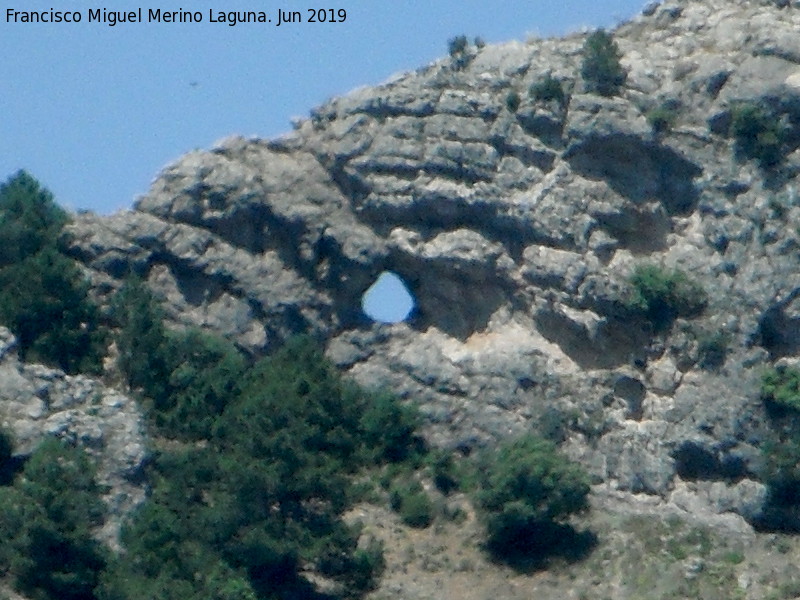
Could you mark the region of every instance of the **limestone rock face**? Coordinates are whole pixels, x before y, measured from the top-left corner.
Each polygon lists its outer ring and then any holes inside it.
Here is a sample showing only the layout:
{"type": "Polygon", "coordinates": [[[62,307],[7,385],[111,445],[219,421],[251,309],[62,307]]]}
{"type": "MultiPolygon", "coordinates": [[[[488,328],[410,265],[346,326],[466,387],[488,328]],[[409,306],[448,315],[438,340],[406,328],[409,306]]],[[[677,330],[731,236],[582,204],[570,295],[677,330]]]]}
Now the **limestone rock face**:
{"type": "Polygon", "coordinates": [[[143,424],[137,404],[126,396],[88,377],[66,375],[61,371],[40,365],[21,363],[16,355],[16,339],[6,328],[0,327],[0,407],[0,425],[12,433],[15,442],[14,455],[29,455],[45,436],[52,435],[81,446],[96,460],[98,483],[107,487],[104,499],[108,507],[108,515],[99,536],[112,547],[118,548],[119,528],[123,517],[144,500],[145,494],[141,473],[146,456],[143,424]]]}
{"type": "Polygon", "coordinates": [[[652,496],[715,513],[734,512],[752,519],[764,488],[756,480],[758,447],[766,422],[758,397],[759,375],[768,361],[798,355],[800,289],[797,176],[800,171],[800,10],[792,4],[738,0],[670,1],[657,5],[615,31],[628,75],[626,86],[613,99],[587,94],[579,73],[584,35],[483,47],[465,65],[446,59],[319,106],[287,136],[274,140],[230,138],[203,152],[192,152],[165,168],[133,210],[106,217],[79,215],[70,228],[72,254],[85,265],[97,297],[105,302],[130,270],[140,273],[163,300],[173,323],[199,326],[226,335],[254,354],[268,351],[294,332],[311,331],[325,342],[330,358],[365,386],[386,386],[422,409],[431,443],[466,450],[534,427],[562,440],[565,450],[588,466],[599,489],[652,496]],[[642,262],[680,268],[702,284],[710,297],[705,312],[659,333],[622,305],[627,276],[642,262]],[[742,101],[763,103],[780,115],[787,129],[785,161],[768,174],[752,161],[737,161],[728,131],[732,107],[742,101]],[[417,306],[407,322],[394,325],[373,324],[361,311],[361,295],[385,269],[399,274],[415,297],[417,306]],[[731,339],[723,363],[710,368],[703,362],[701,339],[718,331],[731,339]],[[567,101],[536,101],[527,90],[548,74],[562,82],[567,101]],[[677,121],[668,132],[653,132],[646,114],[662,105],[673,108],[677,121]],[[513,90],[522,98],[517,110],[506,100],[513,90]]]}

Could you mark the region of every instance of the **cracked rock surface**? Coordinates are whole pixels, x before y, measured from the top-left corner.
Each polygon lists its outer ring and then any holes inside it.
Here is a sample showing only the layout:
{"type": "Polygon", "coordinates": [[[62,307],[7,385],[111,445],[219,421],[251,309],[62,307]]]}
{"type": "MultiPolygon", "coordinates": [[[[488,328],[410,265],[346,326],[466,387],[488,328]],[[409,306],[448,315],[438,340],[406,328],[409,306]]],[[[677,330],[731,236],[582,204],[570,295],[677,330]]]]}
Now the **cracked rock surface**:
{"type": "Polygon", "coordinates": [[[587,466],[599,491],[647,495],[712,515],[731,512],[752,521],[766,492],[754,474],[766,420],[757,394],[761,373],[770,360],[794,361],[800,351],[800,288],[797,177],[800,166],[800,8],[771,2],[706,0],[656,4],[614,32],[629,76],[620,94],[610,99],[586,93],[579,71],[584,34],[471,49],[472,59],[459,66],[448,58],[319,106],[289,134],[276,140],[228,138],[207,151],[192,152],[165,168],[133,210],[109,216],[78,215],[70,228],[72,254],[84,264],[98,299],[106,302],[128,271],[140,273],[163,301],[170,321],[223,333],[254,354],[268,351],[294,332],[311,331],[325,343],[329,357],[362,384],[389,388],[422,409],[431,443],[466,450],[534,427],[558,436],[567,452],[587,466]],[[632,268],[644,262],[681,269],[706,288],[709,303],[701,317],[677,320],[668,331],[657,334],[645,320],[625,310],[621,299],[632,268]],[[733,142],[727,135],[733,105],[742,101],[762,103],[780,114],[788,129],[785,160],[773,173],[734,159],[733,142]],[[400,275],[417,304],[407,323],[375,325],[360,311],[362,294],[386,269],[400,275]],[[724,363],[713,369],[703,367],[699,339],[719,330],[731,340],[724,363]],[[566,103],[533,101],[527,89],[549,73],[568,91],[566,103]],[[671,131],[655,134],[646,113],[666,102],[678,116],[671,131]],[[512,90],[522,99],[514,112],[505,101],[512,90]]]}

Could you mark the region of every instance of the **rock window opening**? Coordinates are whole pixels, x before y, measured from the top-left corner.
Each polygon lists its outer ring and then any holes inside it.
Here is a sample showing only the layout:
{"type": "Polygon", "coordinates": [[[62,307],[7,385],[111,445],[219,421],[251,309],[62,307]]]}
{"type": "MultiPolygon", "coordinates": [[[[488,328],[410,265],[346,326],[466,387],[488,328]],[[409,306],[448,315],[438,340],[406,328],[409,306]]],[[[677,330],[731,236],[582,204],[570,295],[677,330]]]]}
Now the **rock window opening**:
{"type": "Polygon", "coordinates": [[[396,323],[404,321],[408,318],[415,306],[415,301],[403,280],[395,273],[388,271],[384,271],[371,286],[367,289],[362,298],[362,310],[372,320],[383,323],[396,323]]]}

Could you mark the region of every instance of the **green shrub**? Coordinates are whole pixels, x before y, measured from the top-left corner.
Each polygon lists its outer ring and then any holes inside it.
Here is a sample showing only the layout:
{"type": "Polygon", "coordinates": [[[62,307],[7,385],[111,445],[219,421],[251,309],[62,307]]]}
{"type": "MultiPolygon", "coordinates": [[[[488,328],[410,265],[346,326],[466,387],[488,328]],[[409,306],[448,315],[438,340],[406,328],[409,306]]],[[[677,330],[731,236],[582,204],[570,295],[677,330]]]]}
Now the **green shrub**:
{"type": "Polygon", "coordinates": [[[211,581],[196,576],[215,564],[238,578],[242,594],[252,590],[256,597],[282,599],[318,596],[307,574],[312,571],[339,585],[342,593],[330,597],[359,597],[375,583],[383,567],[379,547],[365,552],[358,548],[358,529],[347,525],[341,516],[350,506],[349,482],[341,473],[343,466],[324,453],[314,452],[294,442],[294,427],[290,426],[273,439],[265,439],[267,448],[260,448],[258,438],[249,447],[235,438],[214,441],[207,448],[192,448],[158,455],[151,474],[153,494],[123,533],[127,554],[114,567],[116,574],[106,579],[110,597],[131,600],[154,598],[211,598],[211,581]],[[165,583],[172,592],[167,596],[155,592],[165,583]]]}
{"type": "Polygon", "coordinates": [[[532,435],[527,435],[504,443],[488,456],[479,468],[478,476],[480,484],[476,497],[476,503],[486,527],[488,548],[497,554],[534,552],[539,553],[548,551],[542,545],[555,544],[556,540],[542,534],[553,530],[552,525],[564,522],[569,516],[586,509],[589,490],[588,476],[580,466],[570,461],[558,453],[554,444],[532,435]]]}
{"type": "Polygon", "coordinates": [[[638,265],[628,280],[629,285],[625,302],[628,308],[643,314],[659,329],[669,326],[675,318],[696,316],[703,311],[707,302],[707,295],[701,285],[693,281],[683,272],[677,269],[670,270],[654,265],[638,265]]]}
{"type": "Polygon", "coordinates": [[[551,74],[547,74],[544,78],[530,86],[529,91],[529,95],[534,101],[543,102],[557,101],[562,106],[566,104],[566,96],[561,82],[557,79],[553,78],[551,74]]]}
{"type": "Polygon", "coordinates": [[[21,171],[0,186],[0,238],[3,242],[0,252],[0,322],[10,328],[18,338],[21,358],[53,364],[69,373],[86,372],[97,373],[101,371],[106,336],[100,325],[98,308],[88,299],[88,287],[77,265],[60,251],[58,241],[68,215],[54,203],[51,194],[26,172],[21,171]]]}
{"type": "Polygon", "coordinates": [[[616,95],[627,80],[627,74],[620,62],[621,54],[613,36],[602,29],[599,29],[588,36],[583,48],[583,57],[581,73],[586,85],[587,91],[608,97],[616,95]]]}
{"type": "Polygon", "coordinates": [[[762,400],[772,404],[774,408],[782,409],[800,413],[800,370],[781,365],[765,373],[762,378],[761,393],[762,400]]]}
{"type": "Polygon", "coordinates": [[[668,105],[663,104],[647,112],[646,118],[648,122],[653,130],[656,134],[661,134],[669,132],[674,126],[677,119],[677,111],[668,105]]]}
{"type": "Polygon", "coordinates": [[[400,516],[402,521],[408,526],[418,528],[426,528],[431,525],[434,519],[434,506],[421,484],[417,481],[410,482],[404,481],[395,484],[390,493],[390,505],[400,516]]]}
{"type": "Polygon", "coordinates": [[[786,131],[779,117],[770,111],[758,105],[750,103],[744,103],[734,107],[731,112],[731,120],[730,133],[735,139],[735,148],[738,155],[748,159],[755,159],[763,169],[775,166],[782,161],[786,131]]]}
{"type": "Polygon", "coordinates": [[[385,569],[384,546],[380,540],[373,538],[366,544],[355,551],[351,565],[348,571],[346,586],[352,596],[357,596],[377,588],[381,575],[385,569]]]}
{"type": "Polygon", "coordinates": [[[435,486],[443,495],[448,495],[462,486],[463,475],[453,456],[452,452],[445,450],[437,450],[429,454],[427,462],[429,466],[432,478],[435,486]]]}
{"type": "Polygon", "coordinates": [[[0,186],[0,238],[4,242],[0,247],[0,268],[18,263],[44,249],[55,247],[62,230],[68,221],[67,215],[54,201],[52,194],[41,186],[37,180],[25,171],[19,171],[0,186]]]}
{"type": "Polygon", "coordinates": [[[404,523],[412,527],[419,528],[427,528],[433,521],[433,506],[428,496],[423,492],[409,495],[404,500],[400,509],[400,516],[404,523]]]}
{"type": "Polygon", "coordinates": [[[519,109],[521,102],[521,98],[519,93],[515,90],[510,90],[506,96],[505,103],[508,110],[513,113],[519,109]]]}
{"type": "Polygon", "coordinates": [[[761,385],[761,398],[764,402],[771,427],[761,444],[762,461],[759,474],[761,479],[767,486],[767,497],[756,525],[764,529],[791,532],[800,531],[800,370],[782,365],[763,373],[761,385]]]}
{"type": "Polygon", "coordinates": [[[292,432],[293,437],[289,449],[300,444],[308,451],[322,453],[338,460],[343,473],[368,465],[413,460],[416,454],[423,451],[420,438],[414,433],[420,417],[411,408],[400,405],[395,398],[385,393],[370,394],[342,380],[331,363],[327,361],[314,341],[307,337],[299,337],[288,341],[284,347],[274,355],[256,363],[242,379],[241,398],[231,410],[227,410],[218,424],[215,435],[236,438],[245,447],[253,446],[259,453],[271,448],[280,453],[279,439],[292,432]],[[274,436],[276,441],[266,441],[258,438],[274,436]]]}
{"type": "Polygon", "coordinates": [[[568,410],[555,406],[549,405],[544,407],[535,424],[535,430],[542,437],[556,444],[560,444],[566,440],[570,430],[576,428],[580,415],[578,411],[568,410]]]}
{"type": "Polygon", "coordinates": [[[0,469],[11,459],[14,446],[12,434],[4,429],[0,429],[0,469]]]}
{"type": "MultiPolygon", "coordinates": [[[[773,420],[773,424],[783,423],[774,429],[761,444],[761,464],[759,472],[760,478],[767,486],[767,496],[756,524],[764,529],[788,532],[800,530],[800,515],[797,510],[800,506],[800,437],[798,428],[796,408],[782,409],[791,413],[787,423],[781,417],[777,422],[773,420]]],[[[777,415],[775,411],[769,411],[773,418],[777,415]]]]}
{"type": "Polygon", "coordinates": [[[10,487],[0,487],[0,538],[4,539],[0,551],[0,571],[10,575],[15,587],[25,595],[38,600],[91,600],[101,572],[106,564],[106,552],[92,536],[92,530],[103,522],[104,506],[99,497],[100,491],[94,479],[94,468],[84,453],[50,437],[36,449],[26,463],[22,473],[10,487]]]}
{"type": "Polygon", "coordinates": [[[452,38],[448,41],[448,52],[451,58],[456,58],[466,52],[469,46],[469,42],[466,35],[460,35],[452,38]]]}
{"type": "Polygon", "coordinates": [[[423,441],[417,433],[421,420],[419,414],[410,407],[402,405],[397,398],[385,392],[379,392],[366,397],[362,393],[359,403],[363,403],[358,425],[363,443],[363,456],[371,464],[381,464],[385,462],[396,463],[407,461],[412,463],[425,452],[423,441]]]}
{"type": "Polygon", "coordinates": [[[448,51],[455,69],[459,70],[464,68],[473,60],[474,56],[470,51],[470,46],[468,38],[464,35],[459,35],[449,40],[448,45],[448,51]]]}

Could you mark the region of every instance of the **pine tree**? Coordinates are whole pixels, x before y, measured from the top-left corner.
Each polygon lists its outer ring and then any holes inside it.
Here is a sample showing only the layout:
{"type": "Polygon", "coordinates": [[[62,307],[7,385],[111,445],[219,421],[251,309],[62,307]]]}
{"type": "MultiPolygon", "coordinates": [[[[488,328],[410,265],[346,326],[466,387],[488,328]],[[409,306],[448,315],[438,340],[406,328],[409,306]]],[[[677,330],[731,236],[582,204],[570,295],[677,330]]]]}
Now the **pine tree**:
{"type": "Polygon", "coordinates": [[[586,84],[587,91],[610,97],[616,95],[628,77],[620,61],[622,55],[612,35],[600,28],[588,37],[583,48],[582,76],[586,84]]]}
{"type": "Polygon", "coordinates": [[[99,311],[88,297],[88,287],[77,265],[60,250],[59,241],[63,227],[68,220],[67,214],[55,204],[51,194],[26,172],[21,171],[0,186],[0,237],[3,241],[0,251],[0,323],[9,327],[19,340],[21,358],[52,364],[70,373],[100,371],[105,339],[105,335],[99,323],[99,311]]]}

